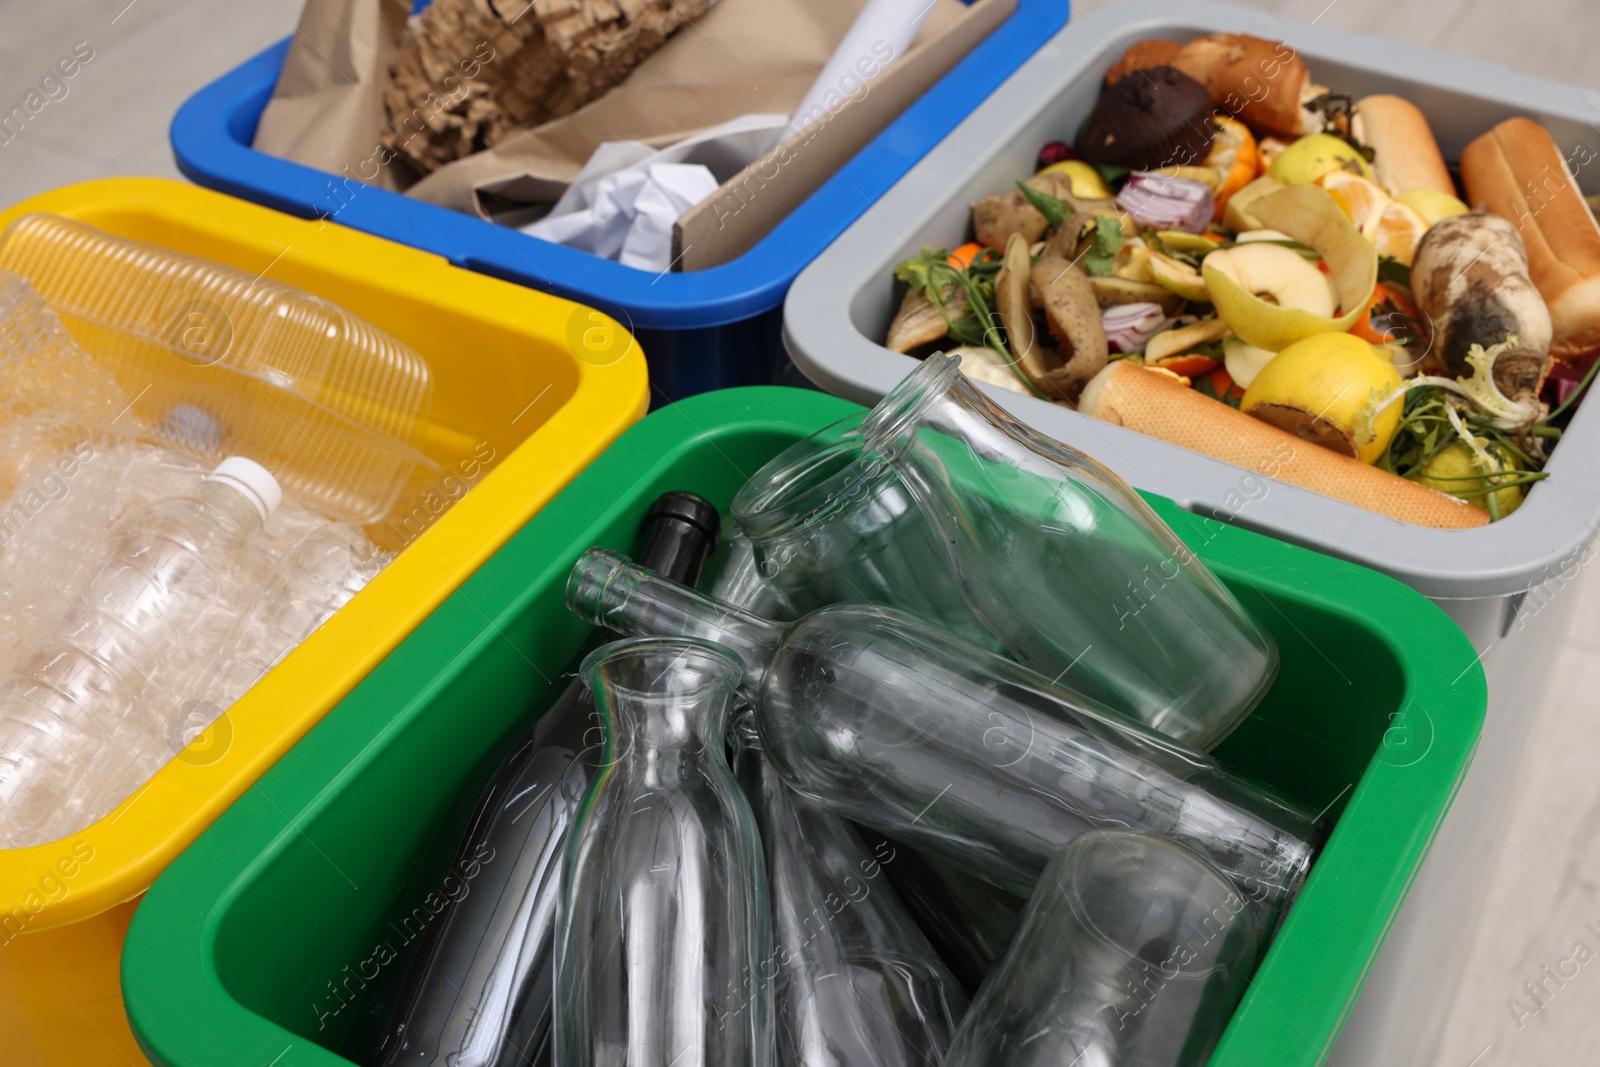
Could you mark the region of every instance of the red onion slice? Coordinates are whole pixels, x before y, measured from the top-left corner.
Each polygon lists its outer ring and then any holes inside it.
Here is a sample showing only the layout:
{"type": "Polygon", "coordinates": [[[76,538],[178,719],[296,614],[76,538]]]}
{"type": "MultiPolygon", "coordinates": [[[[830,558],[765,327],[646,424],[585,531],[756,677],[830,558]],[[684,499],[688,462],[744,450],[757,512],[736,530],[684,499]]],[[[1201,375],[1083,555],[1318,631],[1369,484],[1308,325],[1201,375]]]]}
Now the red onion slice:
{"type": "Polygon", "coordinates": [[[1114,350],[1122,353],[1142,351],[1148,340],[1161,330],[1167,321],[1165,313],[1158,304],[1145,302],[1113,306],[1102,311],[1102,324],[1109,346],[1114,350]]]}
{"type": "Polygon", "coordinates": [[[1116,204],[1144,226],[1154,229],[1178,229],[1193,233],[1203,232],[1214,214],[1214,198],[1211,190],[1205,183],[1191,179],[1173,177],[1142,171],[1134,171],[1116,198],[1116,204]]]}

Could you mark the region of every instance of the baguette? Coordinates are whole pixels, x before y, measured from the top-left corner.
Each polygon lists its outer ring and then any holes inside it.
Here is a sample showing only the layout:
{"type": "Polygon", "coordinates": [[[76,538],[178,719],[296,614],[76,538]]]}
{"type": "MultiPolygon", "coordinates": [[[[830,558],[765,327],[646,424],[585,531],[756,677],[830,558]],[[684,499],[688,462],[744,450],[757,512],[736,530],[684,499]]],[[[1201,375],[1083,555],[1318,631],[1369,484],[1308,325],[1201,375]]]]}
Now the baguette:
{"type": "Polygon", "coordinates": [[[1600,228],[1579,190],[1565,159],[1544,127],[1530,119],[1519,117],[1504,121],[1469,144],[1462,155],[1460,167],[1469,202],[1513,223],[1526,246],[1530,275],[1548,307],[1552,326],[1551,355],[1568,362],[1600,348],[1600,228]]]}
{"type": "Polygon", "coordinates": [[[1380,94],[1363,98],[1356,103],[1351,135],[1358,141],[1374,150],[1372,167],[1379,182],[1391,196],[1397,196],[1414,189],[1431,189],[1453,197],[1458,194],[1431,129],[1422,111],[1409,101],[1394,95],[1380,94]]]}
{"type": "Polygon", "coordinates": [[[1301,105],[1320,90],[1312,84],[1305,64],[1288,44],[1242,34],[1217,34],[1193,39],[1171,59],[1171,64],[1209,89],[1214,104],[1248,125],[1290,139],[1321,130],[1321,121],[1301,105]]]}
{"type": "Polygon", "coordinates": [[[1078,411],[1226,462],[1411,524],[1439,528],[1469,528],[1487,524],[1489,515],[1466,502],[1318,446],[1200,394],[1169,377],[1123,360],[1110,364],[1086,385],[1078,411]]]}

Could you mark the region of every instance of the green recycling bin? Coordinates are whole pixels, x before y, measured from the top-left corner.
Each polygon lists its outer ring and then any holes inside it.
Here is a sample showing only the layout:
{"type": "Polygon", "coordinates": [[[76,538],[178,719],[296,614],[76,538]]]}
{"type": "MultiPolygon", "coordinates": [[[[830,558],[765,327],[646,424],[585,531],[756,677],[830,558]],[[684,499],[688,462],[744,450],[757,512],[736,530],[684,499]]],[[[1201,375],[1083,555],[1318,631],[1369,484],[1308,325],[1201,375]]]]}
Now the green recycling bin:
{"type": "MultiPolygon", "coordinates": [[[[465,876],[449,869],[479,788],[509,742],[569,681],[562,674],[589,632],[563,605],[564,580],[580,552],[594,544],[627,551],[649,502],[665,490],[690,489],[725,507],[742,482],[782,448],[859,407],[812,392],[759,386],[705,394],[658,411],[630,429],[491,558],[164,873],[137,910],[123,959],[123,990],[135,1033],[153,1062],[178,1067],[368,1064],[423,928],[465,876]]],[[[1463,633],[1432,603],[1393,579],[1283,542],[1203,520],[1153,496],[1150,501],[1269,630],[1282,652],[1281,674],[1259,707],[1215,755],[1335,821],[1331,836],[1211,1060],[1211,1067],[1317,1067],[1332,1044],[1466,770],[1484,721],[1486,685],[1463,633]]]]}

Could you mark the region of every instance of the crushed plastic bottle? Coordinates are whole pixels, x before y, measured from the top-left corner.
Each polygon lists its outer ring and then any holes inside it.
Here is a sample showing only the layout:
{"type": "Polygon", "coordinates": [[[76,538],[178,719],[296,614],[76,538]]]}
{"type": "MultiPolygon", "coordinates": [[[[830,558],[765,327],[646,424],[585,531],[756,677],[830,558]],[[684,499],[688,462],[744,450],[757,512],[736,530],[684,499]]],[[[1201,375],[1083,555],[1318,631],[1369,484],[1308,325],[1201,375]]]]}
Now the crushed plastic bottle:
{"type": "Polygon", "coordinates": [[[51,307],[22,276],[0,268],[0,499],[5,499],[37,463],[52,461],[90,439],[103,441],[116,435],[123,396],[110,372],[91,358],[77,345],[51,307]]]}
{"type": "Polygon", "coordinates": [[[123,755],[128,738],[143,735],[147,725],[139,720],[147,693],[175,691],[216,658],[242,607],[250,561],[249,543],[282,499],[278,483],[266,469],[243,457],[228,457],[186,495],[160,500],[128,516],[112,530],[92,576],[53,629],[21,653],[0,683],[0,847],[24,847],[74,832],[106,812],[106,798],[128,796],[143,780],[123,755]]]}

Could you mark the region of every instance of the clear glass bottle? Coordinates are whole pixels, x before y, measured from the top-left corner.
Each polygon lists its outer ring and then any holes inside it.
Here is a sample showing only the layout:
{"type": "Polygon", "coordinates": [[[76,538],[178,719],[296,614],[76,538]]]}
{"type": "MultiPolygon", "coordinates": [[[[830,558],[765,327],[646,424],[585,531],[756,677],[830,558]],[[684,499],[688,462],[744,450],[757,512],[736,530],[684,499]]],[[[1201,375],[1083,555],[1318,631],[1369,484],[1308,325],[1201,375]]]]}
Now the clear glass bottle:
{"type": "Polygon", "coordinates": [[[764,758],[752,718],[747,712],[734,724],[735,774],[751,803],[765,847],[773,920],[773,949],[768,961],[774,992],[779,1062],[785,1067],[918,1067],[939,1063],[966,1006],[965,994],[902,904],[884,874],[899,858],[891,846],[870,853],[848,823],[825,809],[794,796],[764,758]]]}
{"type": "Polygon", "coordinates": [[[1126,713],[1190,747],[1208,751],[1236,727],[1265,693],[1277,671],[1277,651],[1272,641],[1184,543],[1123,480],[1095,459],[1022,426],[982,394],[959,371],[960,358],[935,355],[926,360],[866,416],[859,430],[866,453],[890,464],[945,548],[954,580],[974,613],[1011,654],[1044,675],[1126,713]]]}
{"type": "Polygon", "coordinates": [[[718,641],[740,656],[768,758],[797,793],[853,821],[956,862],[981,878],[1019,895],[1027,895],[1051,856],[1072,838],[1097,826],[1142,828],[1190,845],[1226,872],[1248,897],[1265,941],[1307,874],[1314,855],[1315,818],[1222,770],[1211,760],[1113,711],[1075,697],[1035,672],[907,614],[877,605],[834,604],[787,625],[761,619],[652,574],[615,553],[593,548],[578,560],[567,585],[567,605],[590,622],[629,634],[678,634],[718,641]]]}
{"type": "Polygon", "coordinates": [[[247,458],[229,457],[202,480],[191,495],[159,501],[131,514],[111,530],[89,583],[54,630],[21,654],[0,685],[0,847],[21,847],[48,841],[83,828],[142,784],[138,768],[121,758],[122,749],[149,733],[146,718],[157,694],[191,680],[215,655],[242,607],[241,577],[249,565],[248,544],[280,501],[280,491],[271,474],[247,458]]]}
{"type": "Polygon", "coordinates": [[[875,602],[905,610],[981,644],[999,647],[971,611],[950,575],[943,547],[888,463],[864,455],[857,429],[863,416],[855,415],[836,422],[789,447],[758,471],[736,495],[728,512],[753,545],[762,574],[777,592],[786,617],[794,618],[835,602],[875,602]]]}
{"type": "Polygon", "coordinates": [[[944,1061],[944,1067],[1063,1067],[1200,1067],[1205,1064],[1246,987],[1256,959],[1257,941],[1241,895],[1218,871],[1193,851],[1154,835],[1127,831],[1098,831],[1078,836],[1052,859],[1030,899],[1011,947],[980,989],[944,1061]]]}
{"type": "Polygon", "coordinates": [[[875,854],[893,855],[893,861],[884,863],[890,881],[936,952],[970,997],[1005,951],[1019,922],[1025,901],[984,881],[936,855],[928,855],[870,831],[864,837],[875,854]]]}
{"type": "Polygon", "coordinates": [[[594,693],[607,732],[604,763],[583,802],[566,848],[561,903],[557,918],[555,1060],[565,1067],[776,1067],[770,983],[770,916],[763,850],[753,815],[726,762],[727,718],[742,671],[737,658],[727,650],[695,640],[648,637],[606,645],[586,658],[580,674],[594,693]]]}
{"type": "MultiPolygon", "coordinates": [[[[429,925],[396,1004],[377,1061],[383,1067],[515,1067],[550,1064],[554,973],[553,952],[562,858],[570,828],[599,761],[601,733],[592,693],[576,678],[512,746],[486,785],[458,850],[456,870],[486,857],[471,891],[429,925]]],[[[717,539],[718,517],[715,507],[694,493],[668,492],[652,502],[641,527],[642,557],[679,581],[695,583],[717,539]]],[[[590,647],[616,636],[604,635],[590,647]]]]}
{"type": "Polygon", "coordinates": [[[732,522],[725,524],[722,537],[725,557],[709,592],[713,598],[766,618],[787,618],[793,616],[779,592],[764,576],[752,543],[732,522]]]}

